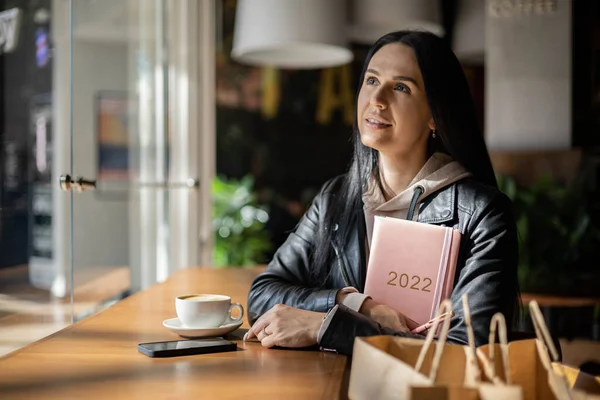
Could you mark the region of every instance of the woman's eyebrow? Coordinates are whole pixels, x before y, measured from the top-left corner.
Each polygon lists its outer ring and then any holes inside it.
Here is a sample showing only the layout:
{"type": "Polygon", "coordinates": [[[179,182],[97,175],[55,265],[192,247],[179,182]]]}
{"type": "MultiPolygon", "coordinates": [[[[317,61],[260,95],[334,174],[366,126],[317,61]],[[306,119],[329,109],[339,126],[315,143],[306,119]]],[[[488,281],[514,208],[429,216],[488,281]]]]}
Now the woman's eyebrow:
{"type": "MultiPolygon", "coordinates": [[[[415,86],[419,87],[419,86],[417,82],[414,78],[406,76],[398,75],[400,76],[395,76],[392,78],[393,80],[406,81],[412,82],[415,86]]],[[[373,69],[367,69],[366,73],[367,72],[371,73],[377,76],[381,75],[375,70],[373,69]]]]}

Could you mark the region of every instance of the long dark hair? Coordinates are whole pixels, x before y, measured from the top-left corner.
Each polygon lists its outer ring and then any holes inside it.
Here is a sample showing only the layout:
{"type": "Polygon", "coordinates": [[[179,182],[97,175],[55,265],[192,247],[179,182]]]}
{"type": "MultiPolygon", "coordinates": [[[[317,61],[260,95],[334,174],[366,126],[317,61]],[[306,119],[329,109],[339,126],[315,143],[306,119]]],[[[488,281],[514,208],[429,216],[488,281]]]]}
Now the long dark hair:
{"type": "MultiPolygon", "coordinates": [[[[402,43],[409,46],[413,49],[423,77],[428,102],[437,131],[437,137],[429,141],[428,152],[439,151],[447,153],[473,174],[473,178],[479,182],[497,187],[495,176],[482,133],[479,127],[472,98],[462,67],[450,47],[443,39],[429,32],[417,31],[399,31],[387,34],[376,41],[367,54],[358,84],[357,99],[364,81],[365,72],[374,54],[385,45],[393,43],[402,43]]],[[[353,158],[349,170],[336,190],[335,198],[328,210],[321,210],[325,215],[324,225],[320,227],[319,238],[313,254],[313,271],[316,278],[322,281],[328,272],[326,267],[332,255],[332,243],[344,244],[352,228],[352,219],[356,214],[356,210],[362,208],[362,198],[368,179],[372,175],[379,180],[379,174],[372,174],[378,169],[378,155],[377,151],[362,144],[355,114],[354,132],[353,136],[354,150],[353,158]]]]}

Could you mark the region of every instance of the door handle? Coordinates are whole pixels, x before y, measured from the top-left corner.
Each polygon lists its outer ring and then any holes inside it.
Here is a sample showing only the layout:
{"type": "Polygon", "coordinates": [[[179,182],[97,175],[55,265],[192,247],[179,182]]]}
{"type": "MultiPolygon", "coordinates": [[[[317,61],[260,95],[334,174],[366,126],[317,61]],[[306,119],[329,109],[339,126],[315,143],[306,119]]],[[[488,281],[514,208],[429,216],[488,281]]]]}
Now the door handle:
{"type": "Polygon", "coordinates": [[[77,177],[73,180],[69,174],[64,174],[59,177],[60,188],[64,191],[68,191],[73,189],[77,191],[77,192],[81,192],[85,190],[92,190],[96,188],[96,180],[89,180],[82,177],[77,177]]]}
{"type": "MultiPolygon", "coordinates": [[[[59,179],[60,186],[63,191],[68,191],[74,189],[79,192],[86,190],[92,190],[96,189],[96,180],[91,180],[81,177],[77,177],[73,180],[69,174],[62,174],[59,179]]],[[[190,189],[199,188],[200,184],[198,179],[190,178],[182,182],[142,182],[132,183],[132,186],[138,188],[147,188],[168,189],[185,188],[190,189]]]]}

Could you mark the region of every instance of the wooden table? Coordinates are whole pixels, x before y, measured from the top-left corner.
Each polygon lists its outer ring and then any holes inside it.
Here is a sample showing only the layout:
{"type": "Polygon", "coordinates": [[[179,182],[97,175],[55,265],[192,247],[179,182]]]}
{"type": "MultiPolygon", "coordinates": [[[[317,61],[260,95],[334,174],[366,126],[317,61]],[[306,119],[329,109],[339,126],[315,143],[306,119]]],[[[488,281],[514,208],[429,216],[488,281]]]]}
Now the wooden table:
{"type": "Polygon", "coordinates": [[[33,398],[56,399],[197,399],[295,399],[334,398],[345,397],[349,364],[344,356],[320,351],[265,349],[259,343],[238,341],[238,352],[159,359],[148,358],[137,351],[137,343],[180,339],[161,325],[162,321],[175,315],[174,300],[176,295],[192,293],[218,293],[230,295],[233,301],[246,305],[246,298],[251,281],[262,269],[223,269],[189,268],[177,272],[165,282],[126,298],[110,308],[66,328],[51,336],[0,359],[0,399],[14,399],[33,398]]]}
{"type": "Polygon", "coordinates": [[[522,303],[526,307],[535,299],[542,311],[551,334],[558,338],[585,338],[599,340],[594,332],[594,317],[600,309],[600,297],[582,297],[560,296],[531,293],[523,293],[521,296],[522,303]]]}
{"type": "Polygon", "coordinates": [[[596,297],[580,297],[558,296],[540,294],[530,293],[522,293],[521,298],[524,305],[528,305],[531,301],[535,300],[540,307],[594,307],[600,305],[600,298],[596,297]]]}

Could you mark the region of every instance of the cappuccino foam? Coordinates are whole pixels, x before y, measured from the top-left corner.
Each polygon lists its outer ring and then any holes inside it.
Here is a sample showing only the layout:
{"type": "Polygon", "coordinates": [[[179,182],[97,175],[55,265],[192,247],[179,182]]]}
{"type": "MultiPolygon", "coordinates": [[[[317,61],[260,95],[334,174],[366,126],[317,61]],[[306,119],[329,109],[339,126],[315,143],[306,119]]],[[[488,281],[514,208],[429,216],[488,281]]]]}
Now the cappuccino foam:
{"type": "Polygon", "coordinates": [[[197,301],[202,302],[227,300],[227,297],[223,296],[215,295],[190,295],[186,296],[181,296],[180,299],[182,300],[197,301]]]}

